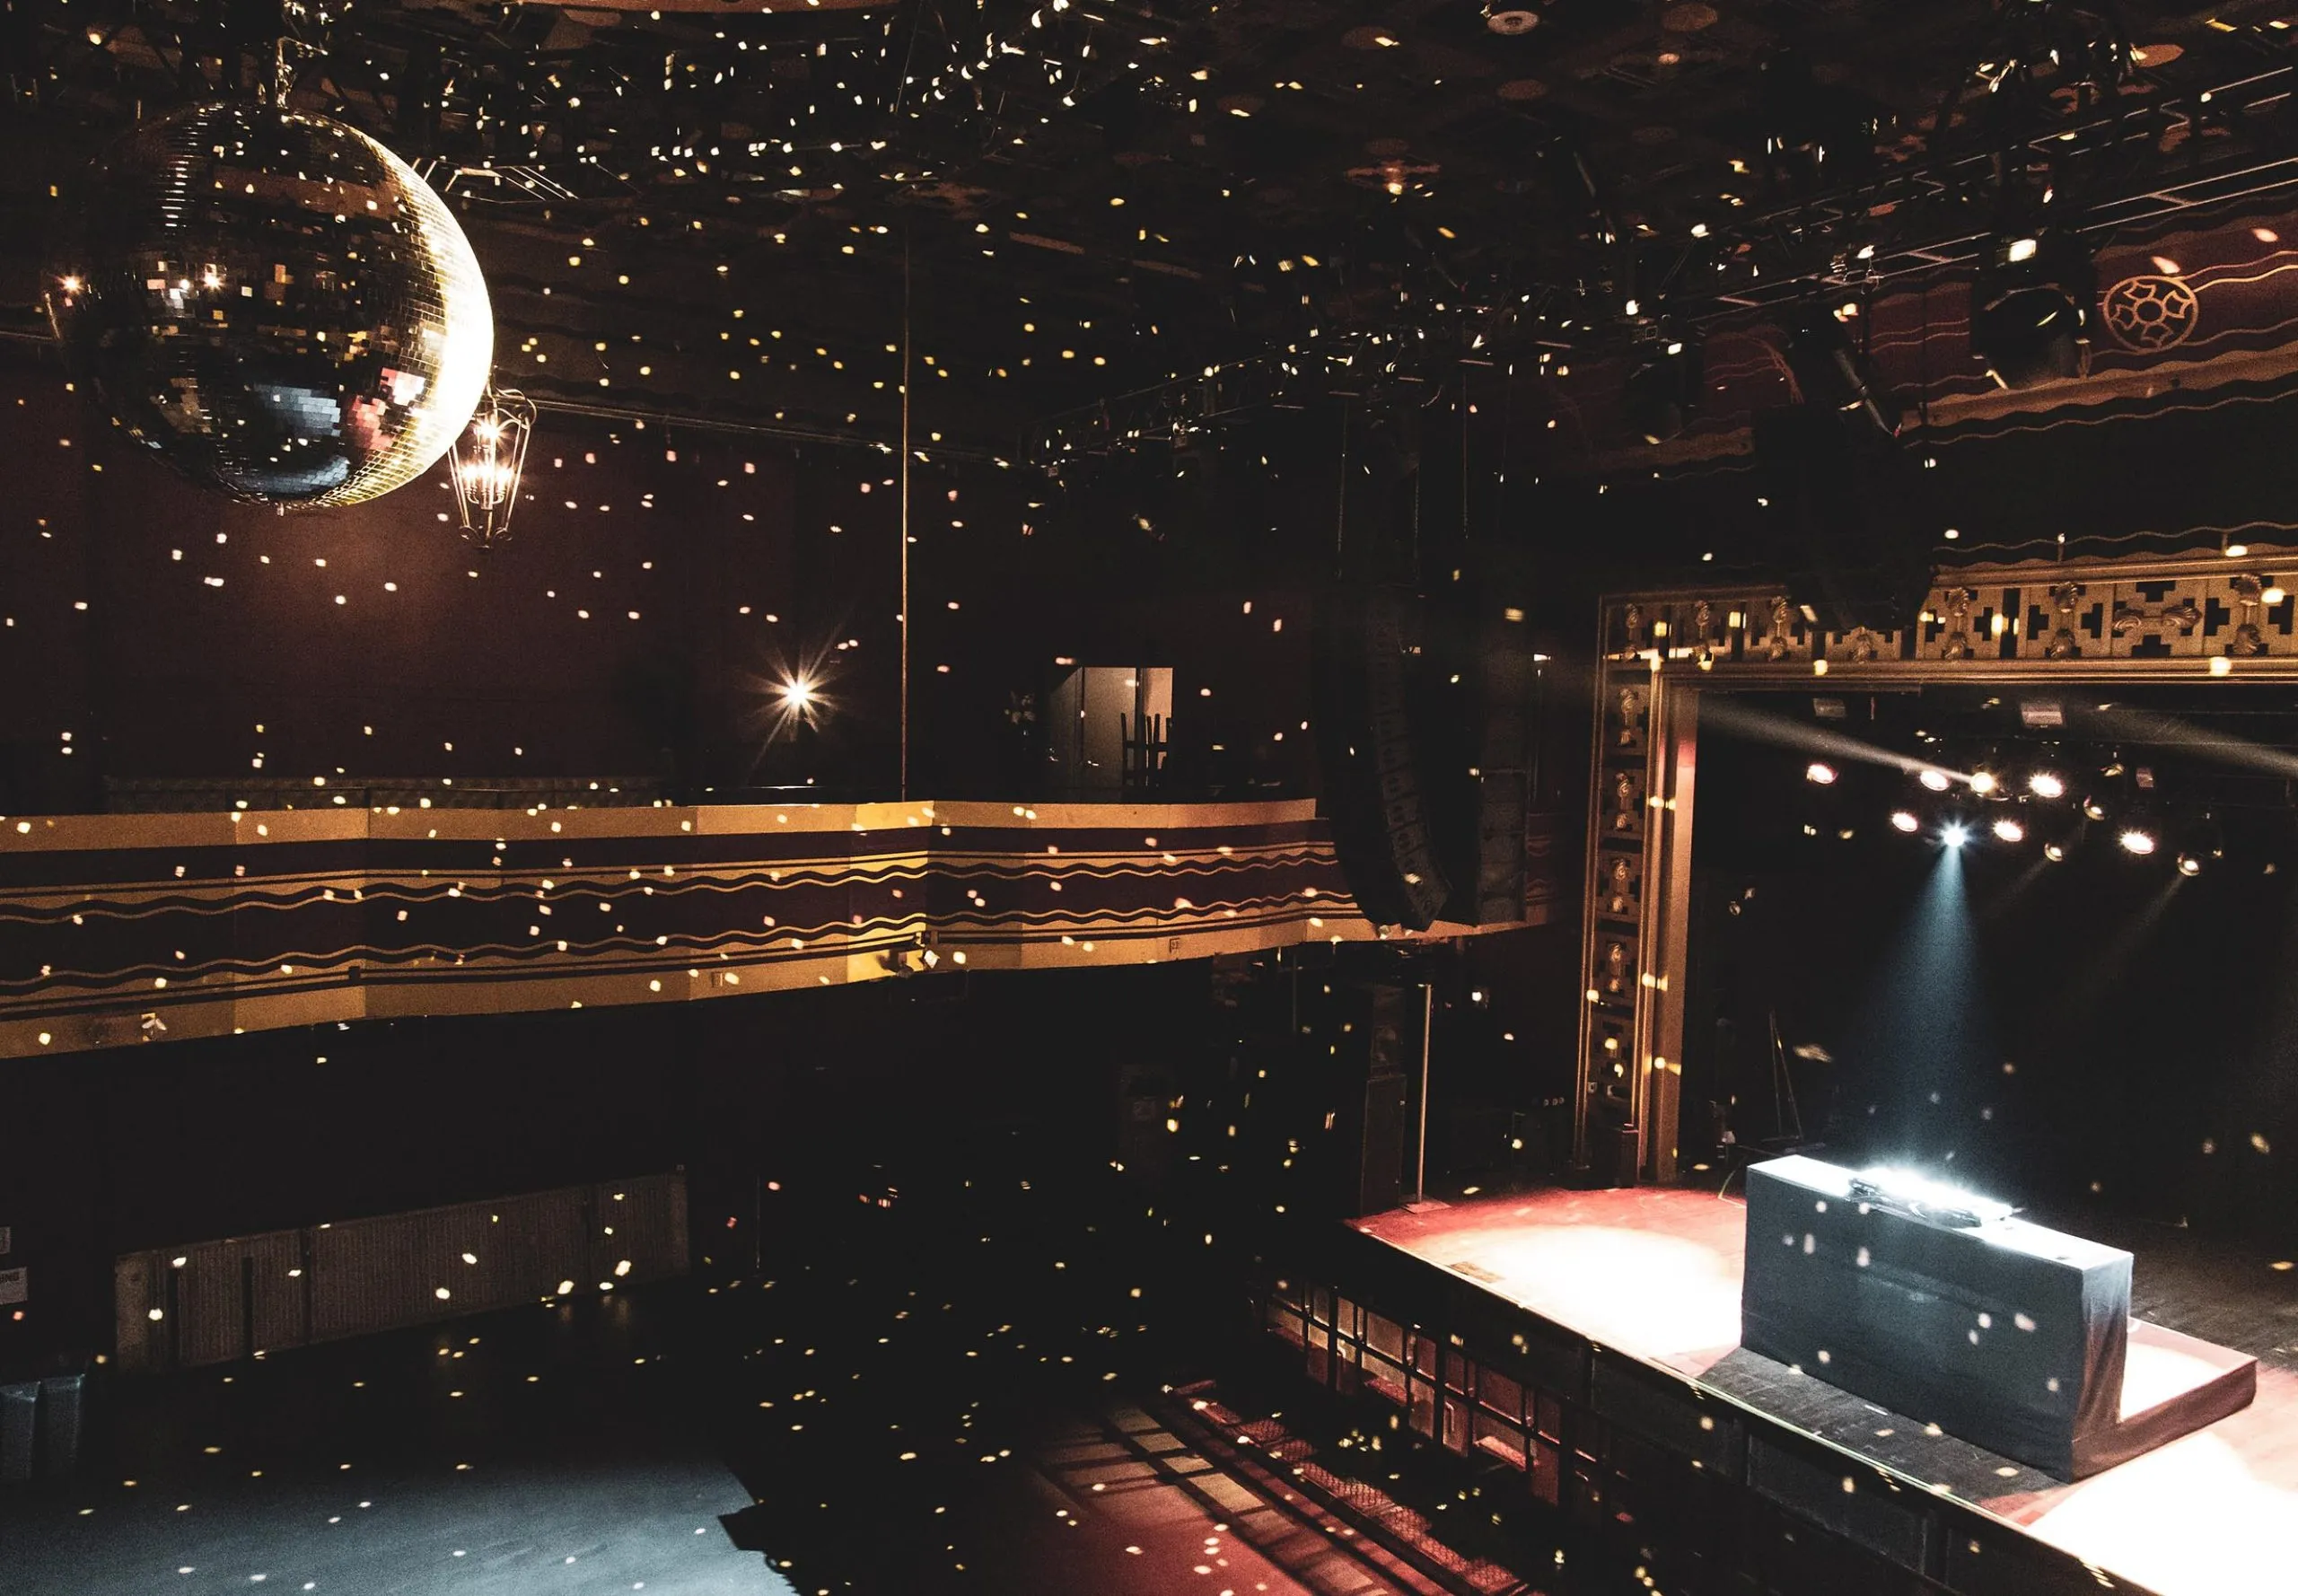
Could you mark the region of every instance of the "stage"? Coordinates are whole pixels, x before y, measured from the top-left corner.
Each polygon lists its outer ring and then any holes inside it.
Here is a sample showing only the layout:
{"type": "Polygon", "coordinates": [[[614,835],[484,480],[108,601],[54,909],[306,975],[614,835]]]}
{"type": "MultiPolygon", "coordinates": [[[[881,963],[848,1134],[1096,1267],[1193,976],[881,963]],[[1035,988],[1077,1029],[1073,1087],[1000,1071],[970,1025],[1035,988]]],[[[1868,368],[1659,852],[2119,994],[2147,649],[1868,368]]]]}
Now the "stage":
{"type": "Polygon", "coordinates": [[[2088,1479],[2068,1486],[1739,1346],[1745,1206],[1688,1188],[1643,1188],[1473,1199],[1419,1213],[1396,1211],[1354,1222],[1356,1231],[1592,1342],[1671,1372],[1761,1417],[1867,1460],[1900,1483],[1969,1507],[2039,1543],[2163,1596],[2215,1596],[2228,1590],[2298,1592],[2298,1274],[2273,1269],[2273,1260],[2214,1253],[2179,1232],[2098,1237],[2135,1254],[2134,1323],[2124,1400],[2126,1413],[2246,1355],[2258,1359],[2256,1399],[2241,1410],[2088,1479]]]}

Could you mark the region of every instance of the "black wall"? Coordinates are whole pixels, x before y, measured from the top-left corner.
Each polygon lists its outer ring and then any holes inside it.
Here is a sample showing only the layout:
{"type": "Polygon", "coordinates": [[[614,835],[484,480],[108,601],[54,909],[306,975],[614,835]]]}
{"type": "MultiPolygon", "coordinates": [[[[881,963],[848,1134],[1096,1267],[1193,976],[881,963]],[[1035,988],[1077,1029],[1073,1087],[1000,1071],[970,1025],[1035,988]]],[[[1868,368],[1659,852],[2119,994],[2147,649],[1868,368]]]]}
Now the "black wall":
{"type": "MultiPolygon", "coordinates": [[[[2036,835],[2012,846],[1989,833],[2001,812],[2038,826],[2033,805],[1957,803],[1972,839],[1952,860],[1936,840],[1945,813],[1902,774],[1834,759],[1845,779],[1825,789],[1802,779],[1812,752],[1724,734],[1702,732],[1682,1144],[1688,1161],[1711,1151],[1706,1103],[1738,1097],[1730,1123],[1743,1142],[1775,1134],[1768,1018],[1776,1013],[1806,1133],[1845,1159],[1916,1162],[2008,1200],[2065,1215],[2100,1206],[2123,1215],[2284,1241],[2298,1235],[2298,1010],[2289,995],[2298,960],[2298,826],[2276,781],[2167,753],[2123,749],[2127,763],[2150,762],[2166,811],[2162,849],[2142,860],[2115,846],[2116,820],[2097,824],[2066,864],[2044,863],[2036,835]],[[2177,815],[2200,794],[2239,801],[2217,809],[2226,856],[2188,880],[2172,864],[2177,815]],[[1902,837],[1885,820],[1902,803],[1923,813],[1924,835],[1902,837]]],[[[1949,709],[1926,696],[1882,707],[1883,722],[1834,723],[1856,737],[1890,743],[1893,725],[1944,730],[1949,709]]],[[[1792,724],[1799,702],[1782,695],[1758,700],[1792,724]]],[[[2005,744],[2001,756],[2013,772],[2041,750],[2005,744]]],[[[2141,689],[2113,696],[2133,710],[2154,701],[2141,689]]]]}

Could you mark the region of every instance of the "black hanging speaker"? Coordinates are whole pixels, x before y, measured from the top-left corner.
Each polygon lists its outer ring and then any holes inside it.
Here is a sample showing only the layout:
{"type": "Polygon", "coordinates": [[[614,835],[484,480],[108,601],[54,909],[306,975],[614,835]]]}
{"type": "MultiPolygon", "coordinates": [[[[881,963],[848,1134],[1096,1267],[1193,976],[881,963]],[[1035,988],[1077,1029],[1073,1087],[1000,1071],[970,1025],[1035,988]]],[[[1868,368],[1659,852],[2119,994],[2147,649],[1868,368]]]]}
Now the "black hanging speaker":
{"type": "Polygon", "coordinates": [[[1344,585],[1329,591],[1319,601],[1316,631],[1317,719],[1328,814],[1334,824],[1337,851],[1359,906],[1374,923],[1425,929],[1436,920],[1452,890],[1432,843],[1409,692],[1417,604],[1401,589],[1344,585]]]}
{"type": "Polygon", "coordinates": [[[1528,776],[1523,770],[1485,770],[1479,778],[1476,924],[1486,925],[1518,923],[1527,917],[1528,776]]]}
{"type": "Polygon", "coordinates": [[[1487,592],[1485,619],[1475,634],[1481,730],[1474,754],[1476,827],[1473,901],[1454,906],[1453,916],[1486,925],[1525,922],[1531,889],[1529,851],[1536,730],[1533,716],[1539,674],[1520,606],[1500,605],[1487,592]]]}
{"type": "Polygon", "coordinates": [[[1827,406],[1808,403],[1760,413],[1753,425],[1755,450],[1766,498],[1767,555],[1794,601],[1811,606],[1826,629],[1841,634],[1862,627],[1884,633],[1912,627],[1929,592],[1932,574],[1930,522],[1924,513],[1920,467],[1897,442],[1827,406]]]}

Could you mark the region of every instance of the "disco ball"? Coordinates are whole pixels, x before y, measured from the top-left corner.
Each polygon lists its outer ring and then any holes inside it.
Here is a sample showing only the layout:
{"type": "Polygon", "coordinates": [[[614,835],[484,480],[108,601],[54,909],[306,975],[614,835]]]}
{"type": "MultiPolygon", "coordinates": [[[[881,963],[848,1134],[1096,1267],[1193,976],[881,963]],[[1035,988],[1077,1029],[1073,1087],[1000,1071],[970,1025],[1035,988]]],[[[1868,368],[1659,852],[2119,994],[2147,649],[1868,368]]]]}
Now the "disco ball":
{"type": "Polygon", "coordinates": [[[492,365],[493,322],[487,288],[471,248],[444,204],[414,171],[371,136],[330,119],[237,103],[198,106],[139,127],[100,157],[90,178],[79,234],[61,253],[51,276],[51,305],[76,370],[125,428],[196,484],[248,501],[302,506],[346,505],[379,497],[425,472],[452,443],[476,408],[492,365]]]}

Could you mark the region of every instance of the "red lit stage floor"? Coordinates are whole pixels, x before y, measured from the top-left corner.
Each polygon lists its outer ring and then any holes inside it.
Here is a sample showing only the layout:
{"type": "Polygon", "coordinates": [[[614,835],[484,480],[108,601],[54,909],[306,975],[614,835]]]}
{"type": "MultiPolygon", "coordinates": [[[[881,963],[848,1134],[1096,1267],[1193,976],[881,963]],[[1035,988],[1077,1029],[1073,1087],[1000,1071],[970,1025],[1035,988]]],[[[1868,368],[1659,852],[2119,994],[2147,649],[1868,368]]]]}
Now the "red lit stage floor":
{"type": "Polygon", "coordinates": [[[1671,1370],[2018,1526],[2031,1536],[2165,1596],[2220,1596],[2230,1591],[2298,1592],[2298,1276],[2245,1261],[2265,1281],[2218,1276],[2229,1260],[2160,1256],[2134,1246],[2136,1305],[2125,1397],[2127,1410],[2224,1364],[2217,1352],[2175,1332],[2207,1334],[2259,1358],[2257,1399],[2248,1407],[2087,1480],[2068,1486],[1738,1348],[1745,1208],[1741,1203],[1684,1189],[1631,1188],[1478,1198],[1419,1213],[1394,1211],[1355,1223],[1363,1232],[1462,1277],[1584,1337],[1671,1370]],[[2201,1294],[2220,1285],[2250,1309],[2238,1326],[2201,1294]]]}

